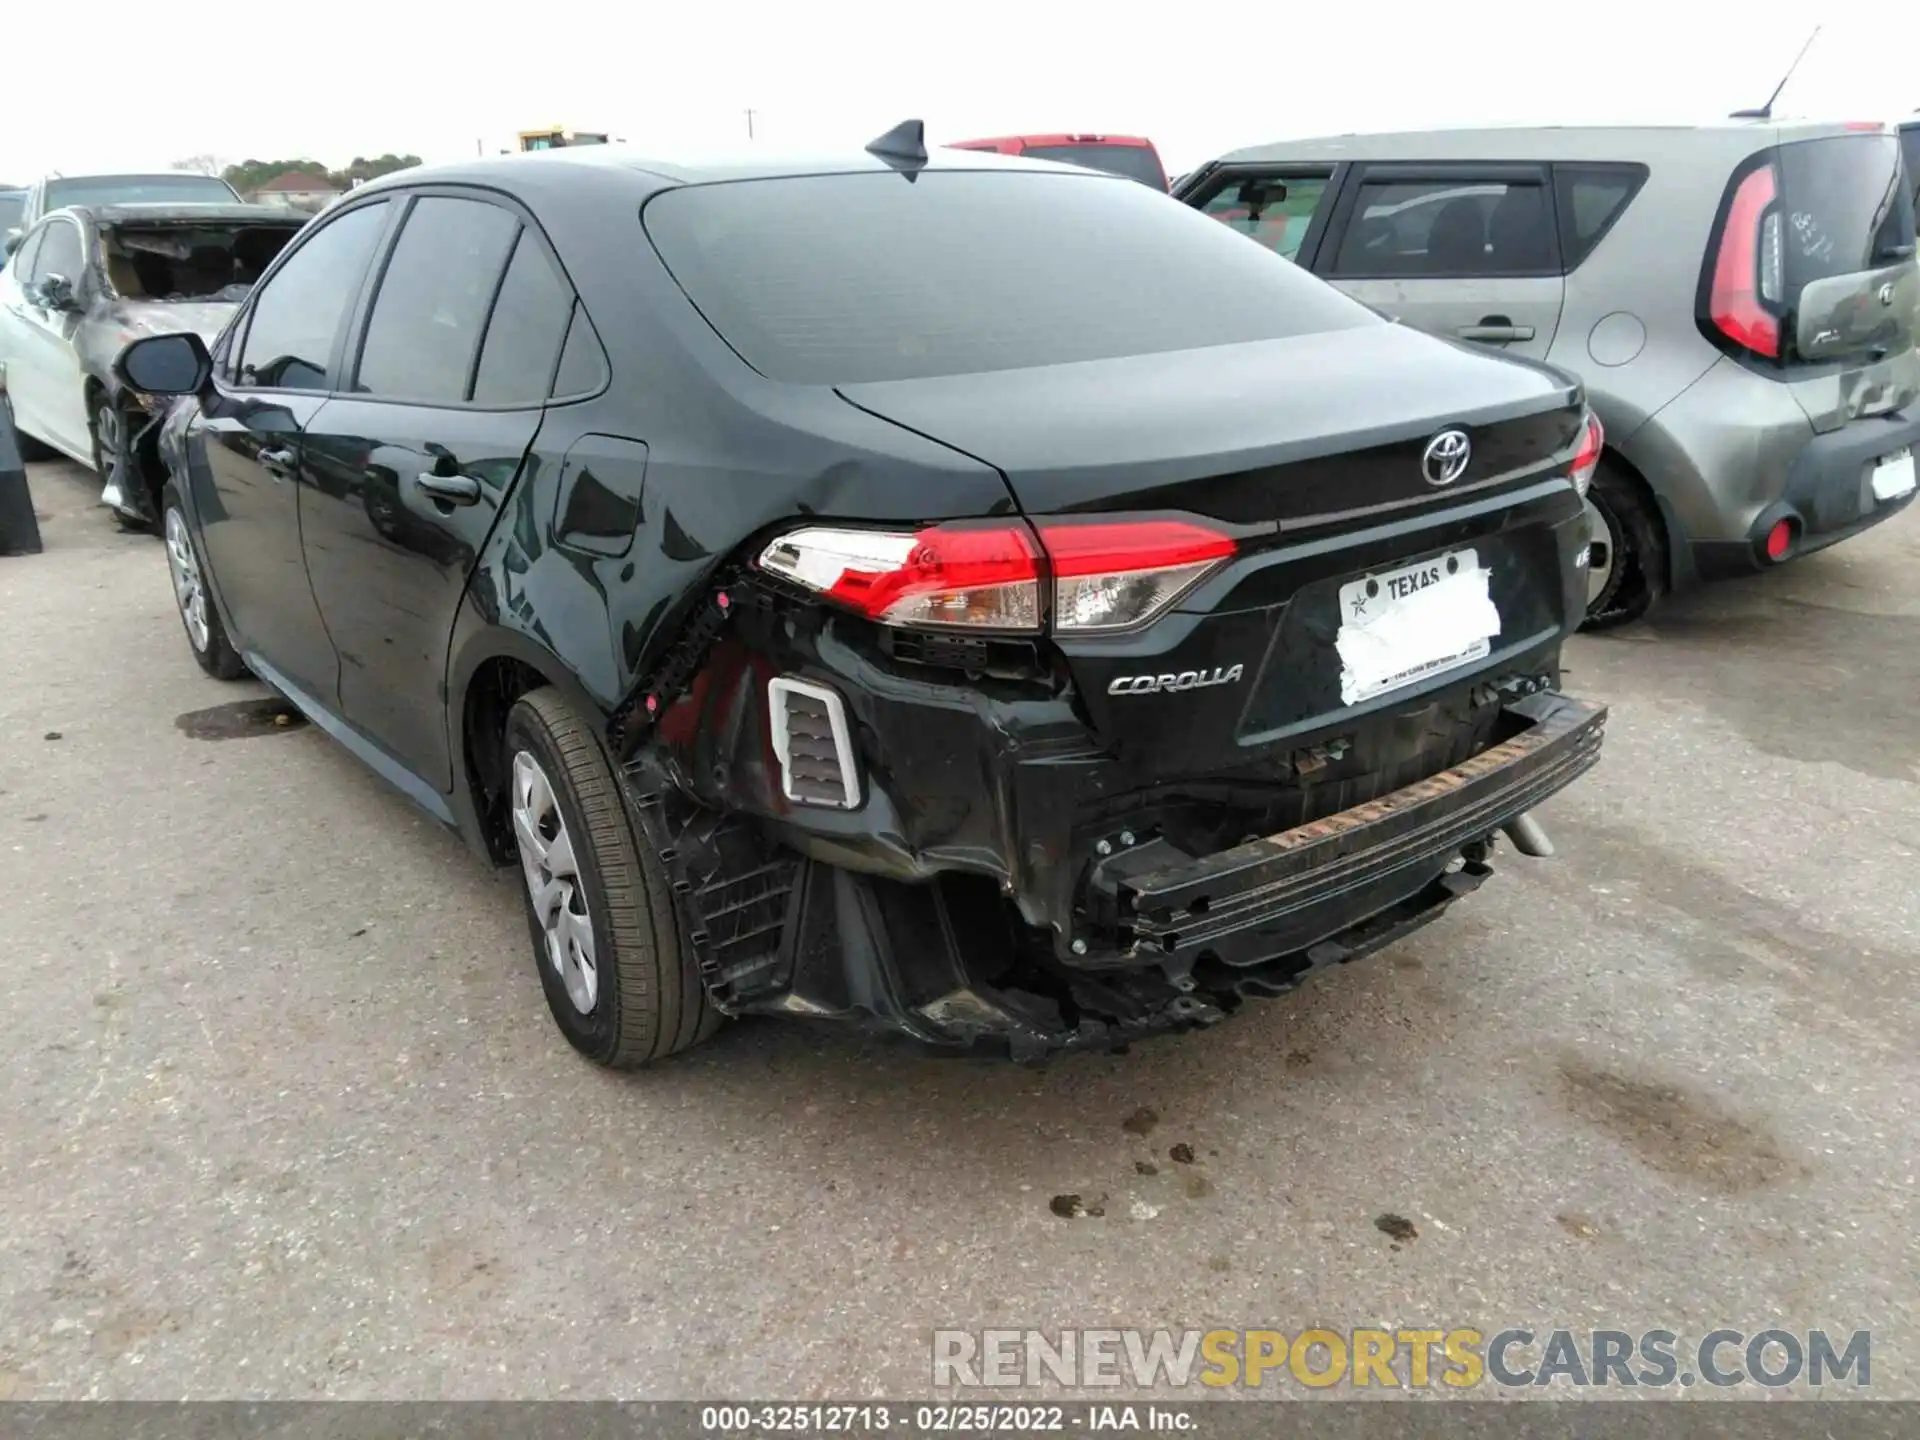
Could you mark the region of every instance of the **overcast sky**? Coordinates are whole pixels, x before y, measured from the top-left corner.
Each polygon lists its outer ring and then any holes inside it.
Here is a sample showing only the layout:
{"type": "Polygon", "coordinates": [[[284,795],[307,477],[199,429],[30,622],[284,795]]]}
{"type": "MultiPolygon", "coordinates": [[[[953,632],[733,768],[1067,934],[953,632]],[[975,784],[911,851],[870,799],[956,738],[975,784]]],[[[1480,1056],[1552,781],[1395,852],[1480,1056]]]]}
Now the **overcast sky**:
{"type": "MultiPolygon", "coordinates": [[[[906,117],[924,118],[933,141],[1003,133],[1106,130],[1150,135],[1175,173],[1231,148],[1290,136],[1477,122],[1703,120],[1763,102],[1813,25],[1815,6],[1622,0],[1592,6],[1464,0],[1445,5],[1257,5],[1220,0],[1066,5],[979,0],[933,6],[848,0],[811,5],[742,0],[640,6],[595,0],[452,8],[390,0],[247,6],[201,26],[161,6],[108,0],[87,7],[83,42],[7,68],[0,86],[0,182],[22,183],[43,172],[149,168],[204,151],[228,160],[309,155],[331,166],[389,150],[445,161],[511,145],[515,131],[547,125],[610,131],[638,150],[671,158],[745,145],[749,106],[759,147],[788,150],[861,143],[906,117]]],[[[1920,108],[1920,3],[1881,0],[1829,21],[1779,103],[1781,113],[1840,119],[1894,119],[1920,108]]]]}

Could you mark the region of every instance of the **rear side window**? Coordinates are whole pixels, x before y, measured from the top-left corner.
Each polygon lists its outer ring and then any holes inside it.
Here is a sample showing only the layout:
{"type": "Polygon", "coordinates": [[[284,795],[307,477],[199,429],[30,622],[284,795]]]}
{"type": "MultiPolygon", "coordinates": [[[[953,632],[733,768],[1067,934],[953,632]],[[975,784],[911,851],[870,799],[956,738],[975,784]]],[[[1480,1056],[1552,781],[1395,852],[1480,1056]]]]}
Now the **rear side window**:
{"type": "Polygon", "coordinates": [[[1364,181],[1336,253],[1332,273],[1343,278],[1454,278],[1550,274],[1558,271],[1544,185],[1500,180],[1447,179],[1412,181],[1364,181]]]}
{"type": "Polygon", "coordinates": [[[534,236],[523,228],[487,323],[471,400],[480,405],[538,405],[547,398],[571,312],[572,292],[534,236]]]}
{"type": "Polygon", "coordinates": [[[1627,207],[1649,174],[1645,166],[1621,164],[1617,165],[1555,165],[1555,182],[1561,247],[1565,268],[1571,271],[1586,258],[1627,207]]]}
{"type": "Polygon", "coordinates": [[[1331,171],[1317,176],[1251,177],[1229,181],[1199,207],[1203,213],[1288,260],[1296,260],[1314,217],[1326,197],[1331,180],[1331,171]]]}
{"type": "Polygon", "coordinates": [[[356,393],[454,405],[467,400],[483,327],[521,224],[515,214],[481,201],[429,195],[414,203],[389,259],[367,324],[354,386],[356,393]]]}
{"type": "Polygon", "coordinates": [[[751,366],[776,380],[827,385],[1007,370],[1255,341],[1383,323],[1363,306],[1187,207],[1115,178],[1061,173],[927,170],[910,179],[890,172],[786,178],[687,186],[658,194],[643,210],[644,227],[670,272],[720,336],[751,366]]]}
{"type": "Polygon", "coordinates": [[[1143,146],[1111,144],[1078,144],[1028,147],[1021,152],[1028,158],[1071,164],[1133,179],[1162,190],[1167,188],[1166,178],[1154,151],[1143,146]]]}
{"type": "Polygon", "coordinates": [[[250,387],[311,390],[329,389],[329,369],[335,341],[347,311],[359,293],[369,261],[386,225],[389,203],[383,200],[348,211],[314,229],[255,295],[236,375],[239,384],[250,387]]]}
{"type": "Polygon", "coordinates": [[[1902,128],[1901,139],[1905,166],[1910,188],[1916,199],[1916,203],[1920,205],[1920,123],[1902,128]]]}

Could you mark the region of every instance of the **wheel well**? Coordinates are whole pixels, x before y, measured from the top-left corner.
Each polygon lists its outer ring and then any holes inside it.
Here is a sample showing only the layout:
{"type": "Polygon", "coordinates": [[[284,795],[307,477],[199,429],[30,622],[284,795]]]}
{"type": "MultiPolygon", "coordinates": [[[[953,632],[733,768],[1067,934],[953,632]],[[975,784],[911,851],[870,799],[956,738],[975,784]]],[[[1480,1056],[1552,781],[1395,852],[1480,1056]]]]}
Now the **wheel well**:
{"type": "Polygon", "coordinates": [[[515,855],[509,815],[504,739],[508,715],[520,697],[549,683],[548,678],[532,665],[510,657],[498,656],[481,663],[468,682],[463,708],[463,743],[471,795],[489,855],[499,864],[511,863],[515,855]]]}
{"type": "Polygon", "coordinates": [[[1677,577],[1674,571],[1678,562],[1666,508],[1640,470],[1619,451],[1607,447],[1603,452],[1600,464],[1633,486],[1642,500],[1645,514],[1661,546],[1667,574],[1661,577],[1663,589],[1677,588],[1677,577]]]}

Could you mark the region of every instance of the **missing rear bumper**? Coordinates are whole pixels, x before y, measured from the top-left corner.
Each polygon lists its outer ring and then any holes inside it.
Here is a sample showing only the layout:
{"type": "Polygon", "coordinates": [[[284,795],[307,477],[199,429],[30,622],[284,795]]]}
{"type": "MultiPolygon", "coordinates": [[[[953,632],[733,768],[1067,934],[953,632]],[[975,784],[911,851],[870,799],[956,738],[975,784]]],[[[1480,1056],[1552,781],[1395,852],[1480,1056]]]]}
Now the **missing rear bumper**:
{"type": "Polygon", "coordinates": [[[644,751],[624,772],[635,817],[671,873],[676,906],[709,993],[721,1010],[833,1019],[952,1052],[992,1047],[1025,1062],[1072,1050],[1114,1050],[1145,1036],[1217,1023],[1248,998],[1285,994],[1315,970],[1359,959],[1427,924],[1487,878],[1494,834],[1597,762],[1607,712],[1600,706],[1544,692],[1507,705],[1494,743],[1463,763],[1339,813],[1207,856],[1182,856],[1156,839],[1092,867],[1082,886],[1082,913],[1094,942],[1062,958],[1052,936],[1020,921],[1001,886],[978,874],[942,873],[916,884],[850,870],[788,850],[757,820],[691,806],[656,760],[644,751]]]}

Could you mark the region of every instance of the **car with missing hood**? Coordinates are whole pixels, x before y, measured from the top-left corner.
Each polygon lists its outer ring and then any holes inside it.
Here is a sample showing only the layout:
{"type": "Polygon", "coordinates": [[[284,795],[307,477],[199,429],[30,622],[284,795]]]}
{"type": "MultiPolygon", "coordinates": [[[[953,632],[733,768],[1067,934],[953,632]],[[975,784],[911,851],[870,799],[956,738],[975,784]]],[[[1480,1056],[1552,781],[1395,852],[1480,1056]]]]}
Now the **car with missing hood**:
{"type": "Polygon", "coordinates": [[[180,397],[164,424],[168,564],[192,655],[214,677],[255,674],[489,861],[521,871],[533,962],[565,1039],[597,1063],[630,1067],[688,1046],[730,1014],[839,1019],[949,1049],[993,1045],[1024,1059],[1202,1025],[1414,931],[1486,880],[1501,832],[1530,855],[1549,849],[1531,810],[1597,762],[1606,709],[1560,693],[1560,652],[1585,603],[1583,497],[1602,438],[1573,378],[1390,323],[1296,267],[1133,182],[1084,169],[927,146],[914,121],[850,156],[686,166],[596,147],[412,170],[362,186],[296,238],[211,350],[193,334],[136,340],[115,363],[130,389],[180,397]]]}
{"type": "Polygon", "coordinates": [[[117,471],[151,420],[145,397],[125,390],[112,375],[112,359],[126,343],[143,335],[190,330],[211,344],[268,265],[308,218],[281,208],[249,205],[147,204],[71,207],[49,214],[27,233],[0,275],[0,367],[17,429],[24,439],[92,466],[106,484],[102,500],[127,521],[150,526],[157,520],[157,434],[146,439],[144,460],[117,471]]]}

